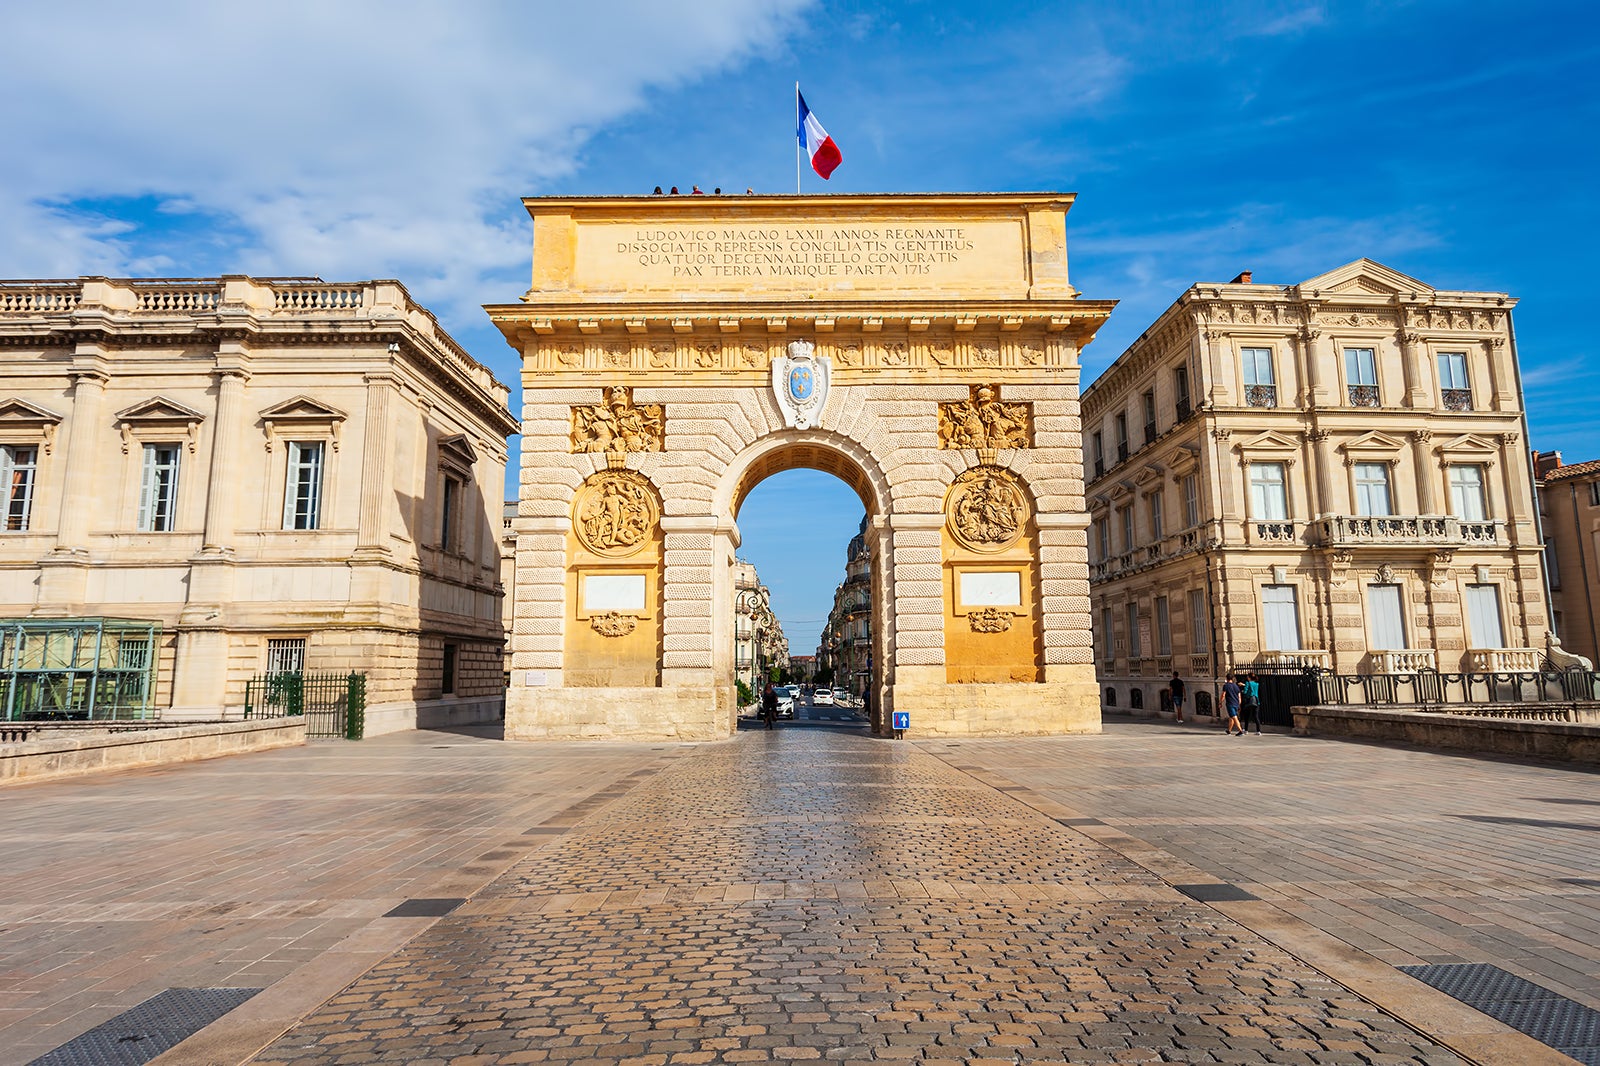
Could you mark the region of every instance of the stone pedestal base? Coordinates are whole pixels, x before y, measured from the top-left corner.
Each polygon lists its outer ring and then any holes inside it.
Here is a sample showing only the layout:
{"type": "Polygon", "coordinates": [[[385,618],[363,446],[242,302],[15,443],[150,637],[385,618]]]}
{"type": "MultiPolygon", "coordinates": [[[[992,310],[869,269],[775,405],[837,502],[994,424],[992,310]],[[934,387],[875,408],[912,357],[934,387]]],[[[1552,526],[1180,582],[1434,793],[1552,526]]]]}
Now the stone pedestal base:
{"type": "Polygon", "coordinates": [[[514,687],[507,692],[504,738],[511,740],[707,741],[725,739],[736,730],[737,712],[735,688],[732,684],[638,688],[514,687]]]}

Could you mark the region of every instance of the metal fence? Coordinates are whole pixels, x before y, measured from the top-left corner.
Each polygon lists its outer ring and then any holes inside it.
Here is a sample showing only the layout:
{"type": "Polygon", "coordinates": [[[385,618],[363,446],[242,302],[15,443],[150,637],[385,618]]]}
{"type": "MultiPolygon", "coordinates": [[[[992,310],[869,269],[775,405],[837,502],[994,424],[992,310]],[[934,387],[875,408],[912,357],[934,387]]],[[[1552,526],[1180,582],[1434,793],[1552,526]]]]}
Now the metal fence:
{"type": "Polygon", "coordinates": [[[1312,705],[1413,706],[1422,709],[1513,704],[1567,704],[1600,700],[1600,672],[1576,669],[1517,672],[1445,673],[1429,670],[1400,674],[1339,674],[1314,668],[1254,667],[1259,676],[1264,720],[1271,724],[1292,725],[1291,707],[1312,705]]]}
{"type": "Polygon", "coordinates": [[[338,738],[358,740],[364,737],[365,676],[355,671],[347,675],[330,674],[279,673],[256,676],[246,684],[245,718],[305,716],[308,738],[338,738]]]}

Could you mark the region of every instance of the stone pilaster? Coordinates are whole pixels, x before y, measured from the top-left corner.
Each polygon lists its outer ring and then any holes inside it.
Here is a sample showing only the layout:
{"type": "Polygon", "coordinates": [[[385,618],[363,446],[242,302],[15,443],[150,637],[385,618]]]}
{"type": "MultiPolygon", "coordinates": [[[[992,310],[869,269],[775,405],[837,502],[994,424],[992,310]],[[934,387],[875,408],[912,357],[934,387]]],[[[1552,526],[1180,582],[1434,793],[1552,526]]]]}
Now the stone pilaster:
{"type": "Polygon", "coordinates": [[[1437,466],[1432,462],[1430,445],[1433,435],[1432,430],[1423,429],[1410,432],[1410,437],[1413,455],[1413,465],[1417,496],[1417,514],[1436,514],[1434,492],[1437,466]]]}
{"type": "Polygon", "coordinates": [[[85,362],[82,348],[69,375],[73,383],[73,398],[56,547],[57,553],[80,553],[86,550],[88,521],[91,514],[104,512],[103,507],[96,507],[93,498],[93,472],[105,457],[97,454],[101,412],[108,376],[97,351],[85,362]]]}
{"type": "Polygon", "coordinates": [[[392,374],[370,374],[365,376],[366,402],[357,544],[357,555],[389,555],[387,521],[389,503],[391,454],[389,400],[396,382],[392,374]]]}
{"type": "Polygon", "coordinates": [[[225,351],[236,346],[227,345],[224,352],[219,352],[217,373],[218,391],[217,409],[211,436],[211,450],[202,546],[202,552],[209,554],[232,554],[235,531],[235,519],[232,508],[237,496],[237,478],[229,476],[229,471],[238,458],[238,425],[249,375],[248,359],[242,351],[225,351]]]}

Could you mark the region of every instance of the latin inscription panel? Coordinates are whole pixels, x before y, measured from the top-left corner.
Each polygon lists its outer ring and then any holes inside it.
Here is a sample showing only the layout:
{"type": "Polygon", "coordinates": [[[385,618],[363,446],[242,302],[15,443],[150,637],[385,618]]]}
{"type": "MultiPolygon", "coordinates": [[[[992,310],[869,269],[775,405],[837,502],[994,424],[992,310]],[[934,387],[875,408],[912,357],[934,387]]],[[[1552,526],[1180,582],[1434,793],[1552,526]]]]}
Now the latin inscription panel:
{"type": "Polygon", "coordinates": [[[1027,281],[1022,226],[1020,220],[935,220],[923,221],[830,221],[802,224],[791,221],[578,222],[573,281],[580,290],[655,289],[752,293],[766,291],[807,294],[822,291],[925,290],[949,286],[971,291],[1026,293],[1027,281]]]}

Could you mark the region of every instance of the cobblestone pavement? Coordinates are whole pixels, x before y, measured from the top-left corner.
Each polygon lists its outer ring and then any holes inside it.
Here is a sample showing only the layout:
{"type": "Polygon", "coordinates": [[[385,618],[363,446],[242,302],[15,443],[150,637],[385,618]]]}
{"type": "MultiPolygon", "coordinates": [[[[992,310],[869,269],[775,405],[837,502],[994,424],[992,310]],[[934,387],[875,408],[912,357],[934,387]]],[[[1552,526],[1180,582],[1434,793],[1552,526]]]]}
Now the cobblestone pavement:
{"type": "MultiPolygon", "coordinates": [[[[1014,1064],[1027,1062],[1444,1063],[1463,1061],[1452,1051],[1211,906],[1192,901],[1144,866],[1084,833],[917,747],[837,732],[781,730],[699,748],[574,825],[331,998],[255,1058],[262,1063],[677,1063],[901,1060],[1014,1064]]],[[[1071,779],[1079,761],[1067,740],[1059,750],[1024,746],[1071,779]]],[[[1419,984],[1418,1004],[1438,1006],[1419,984]]],[[[1130,781],[1151,768],[1128,765],[1130,781]]]]}
{"type": "Polygon", "coordinates": [[[1394,966],[1433,963],[1492,963],[1594,1008],[1600,1008],[1600,773],[1572,766],[1445,754],[1401,747],[1275,734],[1226,739],[1215,727],[1111,719],[1100,736],[955,742],[927,748],[1061,817],[1099,819],[1082,830],[1130,854],[1158,848],[1153,865],[1174,860],[1247,890],[1286,914],[1394,966]]]}
{"type": "Polygon", "coordinates": [[[524,831],[550,821],[569,825],[682,749],[657,745],[509,745],[481,731],[399,733],[352,744],[334,742],[170,767],[0,788],[0,1063],[24,1063],[168,988],[222,986],[295,988],[260,1022],[269,1039],[427,924],[425,920],[381,918],[408,897],[466,897],[552,837],[524,831]]]}

